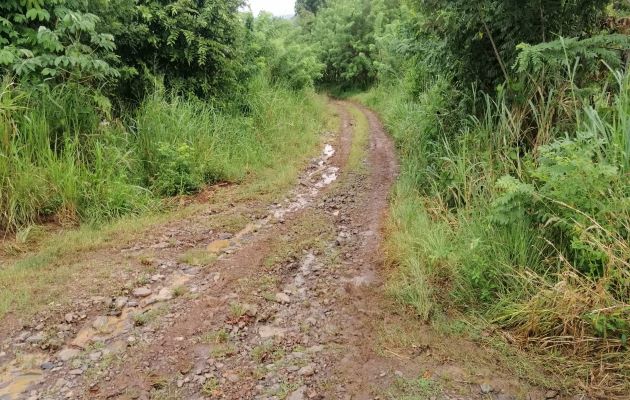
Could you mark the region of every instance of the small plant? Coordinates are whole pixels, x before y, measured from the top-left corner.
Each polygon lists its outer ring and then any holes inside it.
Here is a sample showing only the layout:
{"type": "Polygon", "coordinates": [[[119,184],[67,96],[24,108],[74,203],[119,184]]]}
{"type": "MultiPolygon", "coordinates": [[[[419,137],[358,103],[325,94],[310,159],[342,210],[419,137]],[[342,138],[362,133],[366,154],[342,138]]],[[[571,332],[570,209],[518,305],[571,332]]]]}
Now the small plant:
{"type": "Polygon", "coordinates": [[[194,161],[193,149],[187,144],[178,145],[163,142],[158,144],[156,158],[153,167],[155,171],[151,186],[158,194],[169,196],[190,193],[197,191],[204,183],[202,168],[194,161]]]}
{"type": "Polygon", "coordinates": [[[179,257],[179,261],[187,264],[192,266],[205,267],[212,265],[217,259],[217,255],[210,252],[206,249],[192,249],[189,250],[179,257]]]}
{"type": "Polygon", "coordinates": [[[210,377],[212,378],[207,379],[205,383],[203,384],[202,389],[202,393],[207,396],[211,397],[217,395],[220,386],[218,380],[214,377],[210,377]]]}
{"type": "Polygon", "coordinates": [[[238,319],[244,316],[247,312],[247,308],[243,305],[237,302],[231,302],[229,310],[230,310],[230,314],[234,319],[238,319]]]}
{"type": "Polygon", "coordinates": [[[272,361],[274,362],[282,359],[285,354],[283,349],[274,345],[273,341],[268,341],[264,343],[253,348],[250,354],[251,357],[259,364],[263,363],[267,361],[272,361]]]}
{"type": "Polygon", "coordinates": [[[439,393],[440,389],[440,385],[433,380],[424,377],[420,377],[416,379],[407,379],[400,377],[395,380],[391,388],[387,392],[387,397],[392,400],[416,400],[424,399],[439,393]]]}
{"type": "Polygon", "coordinates": [[[222,344],[227,343],[230,337],[229,331],[225,327],[216,331],[205,334],[202,338],[202,342],[207,343],[222,344]]]}
{"type": "Polygon", "coordinates": [[[185,295],[189,292],[188,288],[184,285],[181,285],[174,288],[173,288],[172,292],[174,297],[180,297],[185,295]]]}
{"type": "Polygon", "coordinates": [[[144,326],[148,325],[167,312],[167,306],[161,306],[156,308],[155,308],[133,315],[133,321],[135,326],[144,326]]]}
{"type": "Polygon", "coordinates": [[[221,343],[223,344],[218,344],[212,347],[210,351],[210,355],[215,358],[221,359],[226,358],[232,356],[237,353],[237,348],[235,345],[228,343],[221,343]]]}

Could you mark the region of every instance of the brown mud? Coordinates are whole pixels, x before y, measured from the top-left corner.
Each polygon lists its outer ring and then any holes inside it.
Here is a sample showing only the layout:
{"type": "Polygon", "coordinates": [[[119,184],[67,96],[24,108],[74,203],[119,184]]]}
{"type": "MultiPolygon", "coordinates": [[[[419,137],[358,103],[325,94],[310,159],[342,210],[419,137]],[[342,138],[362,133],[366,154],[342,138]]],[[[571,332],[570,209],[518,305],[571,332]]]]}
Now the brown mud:
{"type": "MultiPolygon", "coordinates": [[[[130,257],[149,268],[150,276],[121,291],[119,296],[89,297],[75,311],[45,319],[41,327],[29,326],[5,338],[0,358],[0,399],[290,399],[544,399],[548,393],[531,387],[495,365],[489,352],[463,340],[452,342],[417,322],[386,295],[387,271],[383,264],[383,239],[388,211],[388,201],[398,170],[394,145],[374,113],[356,104],[335,102],[342,122],[339,132],[324,143],[320,156],[312,160],[284,201],[267,205],[235,204],[228,212],[246,220],[235,234],[209,228],[205,221],[222,217],[220,212],[206,210],[165,226],[160,235],[150,235],[110,255],[112,264],[130,257]],[[367,122],[368,132],[359,132],[349,110],[356,108],[367,122]],[[360,165],[349,167],[348,160],[353,150],[362,154],[360,165]],[[366,148],[356,148],[360,134],[369,135],[366,148]]],[[[102,250],[95,259],[105,259],[108,253],[102,250]]]]}

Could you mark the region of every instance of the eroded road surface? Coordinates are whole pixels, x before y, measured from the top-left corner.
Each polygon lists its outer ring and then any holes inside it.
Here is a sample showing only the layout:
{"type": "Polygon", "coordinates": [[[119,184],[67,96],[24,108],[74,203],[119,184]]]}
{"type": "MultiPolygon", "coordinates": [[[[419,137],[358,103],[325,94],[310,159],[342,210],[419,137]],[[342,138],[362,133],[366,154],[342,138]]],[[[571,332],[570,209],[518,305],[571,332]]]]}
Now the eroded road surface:
{"type": "MultiPolygon", "coordinates": [[[[90,297],[74,311],[38,327],[22,330],[7,340],[0,356],[0,399],[260,399],[306,399],[485,398],[500,385],[480,393],[478,382],[466,381],[463,370],[450,364],[426,343],[412,343],[403,330],[398,340],[409,344],[404,355],[388,347],[387,319],[396,318],[388,309],[383,280],[382,243],[389,194],[397,174],[394,146],[374,114],[356,104],[335,102],[342,125],[339,132],[326,137],[320,156],[312,160],[297,184],[282,202],[260,206],[248,213],[248,222],[234,235],[209,230],[204,221],[218,216],[210,211],[165,227],[161,235],[150,236],[130,247],[119,249],[118,258],[138,260],[152,268],[153,274],[114,297],[90,297]],[[431,384],[432,376],[449,375],[453,386],[447,389],[431,384]]],[[[519,389],[506,384],[505,389],[517,394],[519,389]]]]}

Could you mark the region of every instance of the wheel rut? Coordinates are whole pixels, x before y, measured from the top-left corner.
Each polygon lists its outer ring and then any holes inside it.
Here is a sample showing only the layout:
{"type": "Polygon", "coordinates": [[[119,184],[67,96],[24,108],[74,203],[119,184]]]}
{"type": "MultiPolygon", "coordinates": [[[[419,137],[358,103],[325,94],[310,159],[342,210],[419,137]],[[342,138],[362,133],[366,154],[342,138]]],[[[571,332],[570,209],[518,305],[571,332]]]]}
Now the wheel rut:
{"type": "MultiPolygon", "coordinates": [[[[444,358],[437,360],[430,355],[429,345],[414,342],[403,355],[384,340],[383,327],[399,325],[407,316],[399,315],[386,296],[383,242],[390,194],[399,169],[393,143],[374,113],[357,103],[335,101],[341,124],[338,134],[327,137],[319,157],[312,160],[284,201],[257,208],[243,228],[232,236],[209,231],[201,221],[218,215],[206,211],[169,227],[170,241],[158,240],[120,250],[156,265],[155,274],[116,298],[93,301],[85,313],[66,314],[63,323],[23,332],[9,340],[16,350],[0,353],[0,400],[31,399],[292,399],[402,399],[388,388],[413,380],[429,381],[428,372],[456,368],[444,358]],[[56,330],[64,331],[56,346],[40,346],[45,336],[56,330]],[[187,252],[168,243],[188,243],[187,252]]],[[[411,388],[412,397],[453,399],[486,398],[464,381],[447,390],[411,388]]],[[[402,340],[422,342],[427,336],[407,340],[401,332],[402,340]]]]}
{"type": "MultiPolygon", "coordinates": [[[[6,363],[0,382],[0,399],[29,398],[217,398],[233,399],[300,398],[330,398],[351,393],[335,371],[346,351],[346,346],[356,339],[354,327],[360,325],[357,302],[365,288],[378,283],[377,275],[381,226],[387,205],[387,195],[397,172],[392,143],[378,126],[372,126],[368,148],[353,149],[356,123],[349,113],[350,103],[335,102],[341,121],[340,131],[301,175],[299,183],[283,202],[269,205],[265,215],[250,222],[243,230],[229,238],[209,238],[205,251],[217,258],[209,268],[200,268],[179,263],[157,261],[160,271],[125,297],[114,299],[106,314],[66,315],[67,322],[76,324],[76,333],[65,339],[54,353],[25,351],[32,359],[28,370],[15,360],[6,363]],[[351,152],[361,153],[361,167],[355,171],[345,168],[351,152]]],[[[23,334],[18,342],[36,343],[36,338],[23,334]]],[[[168,246],[158,242],[148,248],[160,250],[168,246]]],[[[139,257],[145,247],[130,248],[139,257]]],[[[364,110],[373,125],[377,118],[364,110]]],[[[203,243],[203,237],[193,237],[195,243],[203,243]]]]}

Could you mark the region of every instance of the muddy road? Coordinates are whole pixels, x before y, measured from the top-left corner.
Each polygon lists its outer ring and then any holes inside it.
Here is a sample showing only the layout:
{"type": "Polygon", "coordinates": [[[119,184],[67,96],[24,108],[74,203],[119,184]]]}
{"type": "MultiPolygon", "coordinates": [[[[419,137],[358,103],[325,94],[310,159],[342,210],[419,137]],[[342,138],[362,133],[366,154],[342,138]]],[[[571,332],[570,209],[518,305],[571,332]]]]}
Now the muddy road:
{"type": "MultiPolygon", "coordinates": [[[[202,211],[138,239],[133,245],[100,253],[94,257],[114,262],[133,260],[151,272],[120,289],[118,296],[90,296],[74,303],[75,309],[43,319],[39,325],[28,325],[4,339],[0,360],[0,399],[290,399],[325,399],[518,398],[524,393],[535,393],[519,382],[496,371],[480,369],[469,372],[450,356],[449,343],[441,343],[425,328],[404,328],[409,316],[396,314],[386,294],[382,246],[390,194],[398,169],[393,143],[372,111],[352,103],[335,102],[341,125],[339,132],[325,136],[319,156],[310,162],[285,200],[271,204],[231,204],[229,217],[213,210],[202,211]],[[207,228],[206,220],[237,216],[243,227],[233,234],[207,228]]],[[[475,346],[460,345],[458,352],[476,352],[475,346]]]]}

